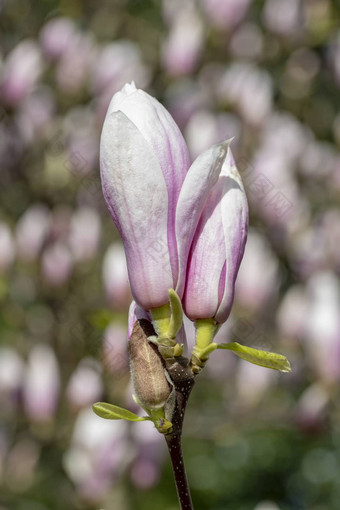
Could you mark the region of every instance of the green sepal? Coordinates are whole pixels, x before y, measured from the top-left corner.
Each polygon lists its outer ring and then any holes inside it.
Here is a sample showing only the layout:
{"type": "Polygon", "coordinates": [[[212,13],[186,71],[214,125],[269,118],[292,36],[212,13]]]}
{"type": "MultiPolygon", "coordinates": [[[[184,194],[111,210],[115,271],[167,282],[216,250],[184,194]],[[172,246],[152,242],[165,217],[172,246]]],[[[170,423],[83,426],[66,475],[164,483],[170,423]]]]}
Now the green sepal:
{"type": "Polygon", "coordinates": [[[277,370],[283,372],[290,372],[291,368],[290,364],[286,357],[280,354],[270,352],[266,351],[260,350],[242,345],[236,342],[226,343],[218,344],[217,347],[219,349],[231,350],[238,356],[243,359],[249,362],[263,367],[277,370]]]}
{"type": "Polygon", "coordinates": [[[191,366],[194,373],[197,374],[201,372],[205,365],[208,360],[210,354],[216,349],[217,345],[212,342],[219,328],[219,327],[214,320],[215,319],[210,318],[206,319],[199,319],[195,321],[196,334],[195,339],[195,346],[192,352],[191,361],[191,366]]]}
{"type": "Polygon", "coordinates": [[[156,409],[148,409],[143,406],[139,400],[136,395],[133,394],[132,397],[136,404],[143,408],[149,415],[143,419],[148,420],[153,422],[156,428],[160,433],[165,434],[170,433],[172,427],[172,423],[166,419],[165,414],[165,408],[163,407],[156,409]]]}
{"type": "Polygon", "coordinates": [[[166,434],[171,433],[172,429],[172,423],[165,418],[165,414],[164,407],[161,408],[148,410],[150,417],[159,433],[166,434]]]}
{"type": "Polygon", "coordinates": [[[174,357],[182,356],[182,355],[184,351],[184,344],[181,343],[177,343],[174,347],[174,357]]]}
{"type": "Polygon", "coordinates": [[[176,336],[182,326],[183,320],[183,311],[181,301],[177,293],[173,289],[169,289],[168,292],[169,298],[169,302],[162,306],[150,310],[153,325],[159,340],[163,343],[167,342],[168,345],[175,345],[176,341],[176,336]]]}
{"type": "Polygon", "coordinates": [[[200,359],[203,361],[207,361],[211,353],[215,351],[218,347],[218,344],[214,342],[205,347],[200,352],[200,359]]]}
{"type": "Polygon", "coordinates": [[[134,421],[132,422],[151,420],[151,418],[147,416],[143,417],[140,417],[134,413],[127,410],[123,408],[107,403],[102,402],[98,402],[93,404],[92,408],[95,414],[102,418],[106,419],[115,420],[123,419],[129,421],[134,421]]]}
{"type": "Polygon", "coordinates": [[[211,344],[218,330],[218,326],[212,317],[207,319],[197,319],[195,322],[196,333],[195,340],[195,349],[197,353],[202,351],[211,344]]]}
{"type": "Polygon", "coordinates": [[[156,333],[160,338],[164,338],[168,337],[168,333],[171,316],[171,310],[170,303],[166,303],[166,304],[156,308],[150,309],[149,311],[152,318],[152,323],[156,333]]]}
{"type": "Polygon", "coordinates": [[[182,304],[180,299],[177,293],[173,289],[169,289],[168,294],[169,294],[169,298],[171,309],[171,315],[168,332],[168,337],[175,339],[177,334],[182,326],[183,320],[183,313],[182,304]]]}

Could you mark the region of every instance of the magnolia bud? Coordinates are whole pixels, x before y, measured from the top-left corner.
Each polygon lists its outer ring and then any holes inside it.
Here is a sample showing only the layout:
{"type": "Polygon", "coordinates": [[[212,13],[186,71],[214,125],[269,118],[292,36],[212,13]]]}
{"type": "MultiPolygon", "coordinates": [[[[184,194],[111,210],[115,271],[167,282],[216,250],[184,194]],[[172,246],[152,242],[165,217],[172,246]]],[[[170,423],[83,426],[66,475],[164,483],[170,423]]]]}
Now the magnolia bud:
{"type": "Polygon", "coordinates": [[[203,319],[212,319],[218,324],[224,323],[229,316],[233,302],[235,281],[242,258],[246,241],[248,228],[248,205],[242,182],[231,153],[230,148],[226,159],[222,159],[223,166],[217,181],[210,191],[195,232],[188,261],[186,285],[183,300],[183,306],[186,316],[192,320],[203,319]]]}
{"type": "Polygon", "coordinates": [[[147,411],[157,409],[163,408],[171,394],[171,390],[170,385],[166,376],[166,371],[161,357],[158,351],[157,346],[150,343],[145,332],[150,329],[150,336],[153,334],[151,324],[144,319],[136,321],[129,343],[129,350],[131,374],[135,395],[141,406],[147,411]]]}
{"type": "Polygon", "coordinates": [[[173,119],[161,104],[146,93],[136,88],[134,84],[128,84],[113,96],[105,120],[101,137],[100,162],[103,193],[112,217],[123,240],[131,289],[135,302],[146,311],[157,309],[168,304],[168,291],[173,288],[181,299],[184,291],[188,255],[202,209],[212,187],[216,184],[228,149],[228,142],[212,147],[199,156],[190,166],[188,151],[183,137],[173,119]]]}

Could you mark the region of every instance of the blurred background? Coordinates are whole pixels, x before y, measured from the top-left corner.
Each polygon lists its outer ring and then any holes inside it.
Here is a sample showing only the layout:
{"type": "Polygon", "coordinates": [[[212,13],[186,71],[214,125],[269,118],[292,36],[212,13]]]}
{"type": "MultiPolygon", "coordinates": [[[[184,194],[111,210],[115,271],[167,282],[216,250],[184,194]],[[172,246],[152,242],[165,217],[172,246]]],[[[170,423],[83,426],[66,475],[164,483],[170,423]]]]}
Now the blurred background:
{"type": "Polygon", "coordinates": [[[193,158],[212,144],[234,136],[233,152],[250,201],[250,233],[240,272],[232,316],[219,334],[221,339],[284,353],[292,363],[292,374],[281,374],[240,361],[231,353],[213,354],[193,393],[187,413],[184,435],[185,456],[196,510],[338,510],[340,498],[340,318],[339,276],[340,262],[340,160],[337,151],[340,141],[339,97],[340,67],[339,3],[328,0],[165,0],[66,1],[0,0],[0,408],[0,510],[111,510],[178,509],[175,489],[162,437],[147,423],[106,422],[92,414],[91,403],[104,400],[136,410],[131,396],[126,347],[127,312],[130,299],[124,256],[117,232],[104,205],[99,179],[98,152],[101,128],[110,96],[130,80],[159,99],[172,114],[184,134],[193,158]]]}

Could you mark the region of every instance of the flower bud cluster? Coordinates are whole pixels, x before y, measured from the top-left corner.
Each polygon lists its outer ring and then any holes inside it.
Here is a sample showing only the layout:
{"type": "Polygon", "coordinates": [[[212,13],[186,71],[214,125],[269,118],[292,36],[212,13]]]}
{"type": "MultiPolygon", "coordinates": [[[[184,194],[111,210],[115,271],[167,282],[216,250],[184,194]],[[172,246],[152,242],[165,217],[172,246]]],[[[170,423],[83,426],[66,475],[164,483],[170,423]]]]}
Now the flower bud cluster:
{"type": "Polygon", "coordinates": [[[199,373],[216,344],[211,343],[220,325],[228,319],[233,302],[235,281],[244,251],[248,227],[248,207],[244,189],[229,146],[230,140],[215,145],[199,155],[191,165],[187,147],[179,128],[161,103],[131,83],[113,96],[105,120],[101,138],[100,159],[103,194],[114,222],[123,240],[131,289],[135,302],[130,311],[129,341],[130,366],[136,401],[146,410],[160,432],[167,433],[171,430],[171,402],[175,402],[174,385],[164,366],[181,357],[185,347],[184,331],[182,325],[183,311],[197,325],[196,343],[191,360],[192,372],[199,373]],[[139,325],[144,319],[151,319],[156,335],[146,336],[139,325]]]}
{"type": "Polygon", "coordinates": [[[230,140],[213,146],[198,156],[191,166],[186,143],[174,120],[160,103],[132,83],[127,85],[113,96],[104,123],[101,140],[101,175],[103,191],[109,210],[123,240],[131,288],[134,299],[141,308],[152,313],[168,304],[168,289],[174,289],[182,301],[185,313],[192,320],[212,318],[218,325],[225,322],[229,315],[233,301],[235,281],[244,251],[248,227],[248,209],[246,195],[229,146],[230,140]]]}

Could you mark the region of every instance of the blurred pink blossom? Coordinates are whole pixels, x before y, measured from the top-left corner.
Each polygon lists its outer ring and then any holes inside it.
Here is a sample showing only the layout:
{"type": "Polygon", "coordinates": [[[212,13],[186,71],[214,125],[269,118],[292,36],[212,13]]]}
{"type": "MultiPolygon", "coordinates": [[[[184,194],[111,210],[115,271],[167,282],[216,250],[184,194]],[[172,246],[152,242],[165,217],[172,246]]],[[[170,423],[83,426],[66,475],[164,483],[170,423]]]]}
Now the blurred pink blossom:
{"type": "Polygon", "coordinates": [[[40,49],[34,40],[26,39],[18,43],[7,56],[0,75],[0,100],[7,105],[16,106],[35,88],[40,77],[43,71],[43,62],[40,49]]]}
{"type": "Polygon", "coordinates": [[[132,430],[133,437],[135,444],[136,452],[131,469],[131,478],[134,485],[141,489],[149,489],[157,484],[160,478],[161,472],[161,465],[163,462],[165,454],[165,443],[163,438],[149,422],[140,422],[141,427],[134,427],[132,430]]]}
{"type": "Polygon", "coordinates": [[[102,268],[102,279],[107,299],[113,308],[120,310],[127,310],[132,299],[129,282],[124,248],[121,242],[115,242],[109,246],[104,256],[102,268]]]}
{"type": "Polygon", "coordinates": [[[201,0],[204,9],[209,19],[213,24],[216,27],[220,29],[230,29],[235,27],[244,17],[252,0],[201,0]]]}
{"type": "Polygon", "coordinates": [[[0,222],[0,274],[4,272],[10,266],[14,259],[15,255],[15,245],[13,237],[10,229],[5,222],[0,222]]]}
{"type": "Polygon", "coordinates": [[[101,377],[101,366],[96,360],[89,358],[85,358],[80,362],[71,376],[68,382],[66,390],[66,397],[69,403],[74,409],[78,409],[89,406],[97,401],[101,398],[103,391],[103,385],[101,377]]]}
{"type": "Polygon", "coordinates": [[[300,340],[304,338],[308,320],[308,312],[306,291],[303,285],[294,285],[287,290],[281,301],[276,317],[279,330],[282,336],[289,339],[300,340]]]}
{"type": "Polygon", "coordinates": [[[70,278],[73,268],[73,259],[69,248],[64,244],[60,242],[49,245],[43,252],[41,264],[41,270],[43,278],[49,285],[56,286],[60,286],[66,283],[70,278]]]}
{"type": "Polygon", "coordinates": [[[257,405],[268,389],[274,385],[279,374],[273,370],[265,369],[264,368],[247,362],[241,359],[239,362],[236,379],[237,402],[246,408],[251,408],[257,405]]]}
{"type": "Polygon", "coordinates": [[[323,271],[316,273],[310,277],[307,285],[308,299],[308,311],[306,325],[306,336],[305,347],[316,371],[321,380],[330,384],[338,384],[340,379],[340,295],[339,282],[336,274],[330,271],[323,271]]]}
{"type": "Polygon", "coordinates": [[[73,257],[76,262],[84,262],[89,260],[94,257],[98,250],[101,237],[101,222],[98,214],[94,209],[83,207],[75,211],[72,217],[71,221],[69,237],[69,243],[73,257]]]}
{"type": "Polygon", "coordinates": [[[270,76],[266,71],[258,69],[255,65],[236,61],[231,64],[227,69],[218,84],[217,93],[220,100],[230,102],[240,114],[248,124],[257,126],[262,124],[271,112],[273,91],[272,80],[270,76]]]}
{"type": "Polygon", "coordinates": [[[163,46],[162,57],[163,66],[170,75],[175,76],[187,75],[192,73],[195,69],[200,58],[203,47],[205,37],[204,30],[204,26],[197,10],[194,2],[187,0],[181,7],[171,21],[168,36],[163,46]]]}
{"type": "Polygon", "coordinates": [[[243,23],[233,34],[230,40],[229,46],[231,54],[237,59],[240,58],[252,60],[259,58],[261,56],[263,49],[263,39],[262,34],[259,27],[253,23],[243,23]]]}
{"type": "Polygon", "coordinates": [[[104,420],[95,415],[91,409],[84,409],[78,415],[73,432],[71,445],[64,455],[63,464],[68,475],[76,487],[81,497],[87,501],[96,502],[103,500],[119,476],[126,467],[131,457],[128,450],[127,423],[122,420],[113,421],[109,420],[104,420]]]}
{"type": "Polygon", "coordinates": [[[183,131],[191,117],[196,111],[203,109],[210,103],[210,96],[198,85],[196,80],[194,81],[188,77],[186,78],[178,79],[169,85],[166,92],[166,100],[168,109],[171,114],[182,131],[183,131]]]}
{"type": "Polygon", "coordinates": [[[264,145],[258,149],[254,156],[254,160],[250,165],[245,178],[245,185],[250,202],[258,213],[266,222],[272,226],[276,225],[293,232],[297,231],[301,225],[305,223],[309,213],[309,207],[305,197],[301,194],[299,186],[294,174],[294,170],[293,163],[288,156],[284,153],[264,145]]]}
{"type": "Polygon", "coordinates": [[[319,381],[307,387],[303,392],[298,401],[295,413],[298,424],[305,430],[318,429],[320,426],[327,413],[327,408],[330,402],[330,395],[325,386],[324,386],[319,381]]]}
{"type": "Polygon", "coordinates": [[[82,87],[84,87],[88,79],[91,67],[95,57],[95,44],[93,39],[90,35],[78,33],[76,37],[72,39],[67,52],[63,53],[57,64],[56,71],[56,83],[60,90],[65,94],[73,95],[79,92],[82,87]]]}
{"type": "Polygon", "coordinates": [[[24,378],[23,393],[24,404],[25,410],[28,416],[32,421],[43,422],[53,419],[58,402],[60,386],[60,377],[58,363],[56,356],[52,348],[46,344],[38,344],[33,347],[29,353],[28,362],[24,378]]]}
{"type": "Polygon", "coordinates": [[[52,59],[57,59],[63,56],[68,50],[76,36],[76,29],[73,21],[69,18],[55,18],[47,22],[41,31],[40,38],[42,48],[45,55],[52,59]]]}
{"type": "Polygon", "coordinates": [[[140,49],[136,44],[129,40],[121,40],[106,45],[97,50],[96,58],[93,62],[91,75],[92,87],[96,95],[103,95],[107,96],[106,110],[113,94],[122,88],[124,84],[133,80],[142,88],[146,87],[150,80],[150,71],[143,61],[140,49]]]}
{"type": "Polygon", "coordinates": [[[339,249],[340,243],[340,210],[337,208],[331,208],[331,207],[321,215],[319,227],[316,234],[317,235],[323,232],[325,239],[325,257],[329,267],[331,267],[337,271],[340,269],[340,253],[339,249]]]}
{"type": "Polygon", "coordinates": [[[336,161],[337,157],[337,152],[335,148],[331,143],[318,141],[312,135],[308,138],[308,142],[304,148],[303,154],[301,154],[300,167],[300,173],[307,178],[321,179],[320,178],[329,180],[328,182],[332,181],[332,175],[337,173],[336,161]]]}
{"type": "MultiPolygon", "coordinates": [[[[217,352],[211,354],[211,362],[207,363],[204,371],[209,378],[215,381],[223,382],[229,381],[234,377],[237,369],[237,363],[238,361],[236,356],[231,355],[227,352],[215,351],[217,352]]],[[[229,318],[219,329],[214,339],[214,342],[219,343],[226,343],[230,341],[234,341],[232,328],[233,322],[233,318],[232,314],[229,318]]]]}
{"type": "Polygon", "coordinates": [[[192,158],[196,158],[201,153],[206,150],[212,145],[219,143],[234,136],[237,138],[240,134],[241,126],[239,119],[235,115],[228,113],[215,114],[207,110],[200,110],[193,114],[186,127],[185,134],[190,153],[192,158]],[[203,125],[205,129],[201,129],[203,125]]]}
{"type": "Polygon", "coordinates": [[[128,340],[126,328],[116,323],[111,323],[105,330],[103,337],[102,356],[102,362],[107,372],[117,378],[119,378],[127,374],[129,370],[128,347],[128,340]]]}
{"type": "Polygon", "coordinates": [[[297,32],[303,28],[302,9],[299,1],[295,0],[286,0],[283,2],[279,0],[266,0],[263,12],[263,20],[267,27],[273,32],[283,36],[289,36],[297,32]]]}
{"type": "Polygon", "coordinates": [[[39,255],[48,236],[50,228],[50,213],[47,207],[42,204],[33,204],[26,210],[17,223],[15,235],[16,236],[17,252],[18,258],[28,261],[34,261],[39,255]]]}
{"type": "Polygon", "coordinates": [[[335,35],[332,41],[328,50],[329,54],[329,58],[334,74],[334,78],[339,87],[340,85],[340,31],[338,30],[335,34],[335,35]]]}
{"type": "Polygon", "coordinates": [[[12,347],[2,346],[0,348],[0,399],[4,394],[8,394],[13,399],[13,393],[17,392],[21,388],[24,376],[24,362],[17,352],[12,348],[12,347]]]}
{"type": "Polygon", "coordinates": [[[235,299],[243,306],[253,312],[258,312],[271,300],[277,296],[279,288],[279,283],[278,261],[274,252],[266,241],[265,237],[252,229],[248,234],[248,239],[236,282],[235,289],[235,299]]]}
{"type": "Polygon", "coordinates": [[[55,103],[52,91],[47,87],[39,87],[25,99],[21,104],[17,116],[17,124],[23,140],[27,144],[31,144],[41,137],[45,135],[45,131],[52,122],[55,107],[55,103]]]}
{"type": "Polygon", "coordinates": [[[95,123],[95,118],[91,108],[87,106],[75,106],[68,111],[63,120],[63,130],[65,137],[68,141],[67,146],[68,159],[67,163],[67,167],[73,176],[80,178],[90,172],[98,163],[98,140],[97,127],[95,123]]]}
{"type": "Polygon", "coordinates": [[[323,269],[334,269],[336,272],[340,266],[340,256],[339,252],[340,234],[340,214],[337,209],[331,208],[317,215],[306,224],[303,229],[295,234],[289,241],[288,252],[291,263],[295,270],[305,279],[314,273],[323,269]]]}
{"type": "Polygon", "coordinates": [[[72,208],[67,205],[63,203],[56,206],[52,211],[51,226],[50,236],[53,241],[59,241],[63,242],[67,245],[68,240],[71,220],[73,212],[74,212],[72,208]]]}

